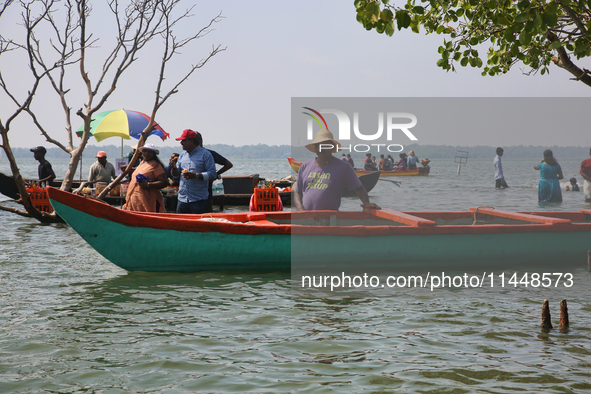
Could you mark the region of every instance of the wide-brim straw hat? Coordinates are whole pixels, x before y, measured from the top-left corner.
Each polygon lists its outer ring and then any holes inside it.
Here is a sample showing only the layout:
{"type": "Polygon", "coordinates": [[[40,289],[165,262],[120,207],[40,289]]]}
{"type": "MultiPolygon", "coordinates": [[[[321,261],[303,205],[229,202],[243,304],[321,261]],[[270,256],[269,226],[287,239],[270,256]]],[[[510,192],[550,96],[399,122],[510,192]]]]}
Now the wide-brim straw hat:
{"type": "Polygon", "coordinates": [[[328,130],[322,129],[316,135],[313,141],[309,144],[305,145],[305,147],[309,150],[313,152],[315,152],[314,145],[318,144],[319,143],[330,141],[335,147],[335,149],[341,147],[341,144],[337,141],[334,138],[333,134],[328,130]]]}

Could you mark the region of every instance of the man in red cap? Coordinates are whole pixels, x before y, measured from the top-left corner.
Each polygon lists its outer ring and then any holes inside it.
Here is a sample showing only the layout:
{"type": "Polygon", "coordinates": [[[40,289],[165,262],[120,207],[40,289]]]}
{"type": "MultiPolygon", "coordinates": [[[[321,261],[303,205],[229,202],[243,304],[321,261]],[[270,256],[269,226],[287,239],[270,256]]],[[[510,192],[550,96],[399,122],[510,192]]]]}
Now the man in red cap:
{"type": "Polygon", "coordinates": [[[116,174],[114,166],[109,162],[107,160],[107,154],[103,151],[99,151],[96,156],[97,160],[90,168],[88,178],[88,182],[99,182],[110,183],[112,179],[116,179],[116,174]]]}
{"type": "Polygon", "coordinates": [[[205,149],[201,147],[202,139],[201,134],[187,128],[177,140],[181,142],[181,145],[184,151],[178,158],[171,158],[170,163],[171,171],[173,176],[177,176],[181,175],[178,196],[177,213],[191,213],[198,214],[207,212],[207,205],[209,194],[208,190],[209,180],[216,179],[216,169],[214,159],[211,153],[205,149]]]}

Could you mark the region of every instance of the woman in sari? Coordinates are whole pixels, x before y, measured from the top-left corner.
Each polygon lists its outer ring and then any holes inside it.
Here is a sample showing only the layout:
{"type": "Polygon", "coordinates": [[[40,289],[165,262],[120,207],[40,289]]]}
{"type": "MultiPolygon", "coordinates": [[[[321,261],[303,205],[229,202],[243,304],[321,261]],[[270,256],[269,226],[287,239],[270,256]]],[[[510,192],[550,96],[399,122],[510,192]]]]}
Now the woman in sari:
{"type": "Polygon", "coordinates": [[[134,172],[127,193],[126,202],[122,209],[127,210],[145,212],[165,212],[165,207],[163,197],[160,190],[168,185],[165,168],[163,164],[158,157],[159,152],[153,144],[149,143],[140,148],[144,159],[134,172]]]}
{"type": "Polygon", "coordinates": [[[563,174],[560,166],[554,157],[551,150],[547,150],[543,152],[544,159],[535,165],[534,169],[540,171],[540,178],[538,190],[538,198],[540,202],[562,202],[562,195],[559,180],[563,179],[563,174]]]}

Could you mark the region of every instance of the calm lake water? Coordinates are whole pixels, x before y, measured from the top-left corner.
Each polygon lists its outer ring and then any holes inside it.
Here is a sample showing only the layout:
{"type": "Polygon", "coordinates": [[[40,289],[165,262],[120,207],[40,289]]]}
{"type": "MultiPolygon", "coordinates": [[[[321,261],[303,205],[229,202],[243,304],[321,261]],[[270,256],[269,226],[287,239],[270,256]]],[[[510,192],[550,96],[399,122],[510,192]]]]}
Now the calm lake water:
{"type": "MultiPolygon", "coordinates": [[[[291,291],[290,273],[257,273],[205,272],[188,274],[127,272],[106,261],[66,225],[39,225],[36,221],[0,211],[0,393],[147,393],[220,392],[383,393],[404,392],[440,393],[591,392],[591,278],[586,268],[586,255],[576,262],[558,261],[552,267],[540,267],[540,272],[572,272],[575,286],[550,288],[518,287],[465,289],[398,289],[386,298],[369,294],[297,295],[291,291]],[[569,301],[571,328],[565,332],[558,329],[558,304],[562,298],[569,301]],[[555,330],[540,329],[542,299],[549,299],[555,330]]],[[[369,197],[383,207],[402,210],[457,210],[480,206],[492,206],[500,209],[574,211],[591,208],[580,192],[563,193],[564,203],[539,205],[537,201],[538,172],[532,169],[536,161],[503,160],[508,190],[494,190],[492,159],[470,160],[457,176],[457,165],[451,160],[434,160],[430,177],[401,178],[401,187],[380,181],[369,197]]],[[[286,160],[234,161],[233,175],[257,173],[266,178],[280,178],[291,173],[286,160]]],[[[560,161],[566,178],[577,175],[581,159],[560,161]]],[[[23,176],[36,176],[36,162],[21,160],[23,176]]],[[[342,210],[360,210],[359,201],[353,198],[344,199],[342,210]]],[[[65,162],[51,161],[59,177],[65,162]]],[[[0,172],[9,172],[5,158],[0,164],[0,172]]],[[[142,248],[142,239],[128,247],[142,248]]],[[[518,266],[512,272],[524,273],[518,266]]]]}

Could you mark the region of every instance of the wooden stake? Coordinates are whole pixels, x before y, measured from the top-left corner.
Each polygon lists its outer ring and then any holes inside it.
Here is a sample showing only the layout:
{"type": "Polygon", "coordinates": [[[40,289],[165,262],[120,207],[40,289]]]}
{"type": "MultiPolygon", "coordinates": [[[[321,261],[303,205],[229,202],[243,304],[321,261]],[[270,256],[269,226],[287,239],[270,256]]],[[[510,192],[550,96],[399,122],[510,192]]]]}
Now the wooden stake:
{"type": "Polygon", "coordinates": [[[549,303],[547,299],[546,298],[543,302],[542,311],[542,327],[548,329],[552,329],[553,327],[551,321],[551,317],[549,307],[549,303]]]}
{"type": "Polygon", "coordinates": [[[569,326],[569,318],[568,314],[567,301],[563,299],[560,304],[560,326],[563,328],[568,328],[569,326]]]}

